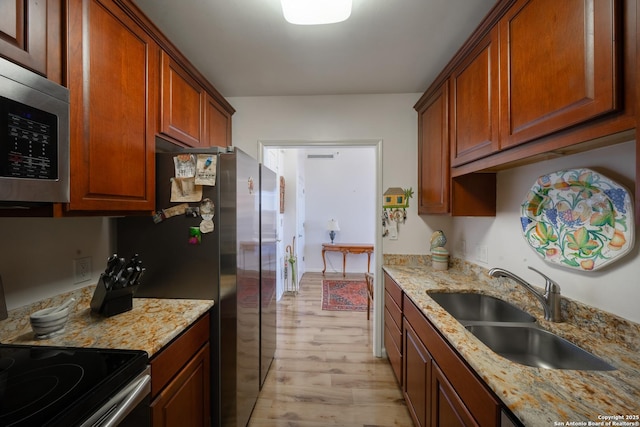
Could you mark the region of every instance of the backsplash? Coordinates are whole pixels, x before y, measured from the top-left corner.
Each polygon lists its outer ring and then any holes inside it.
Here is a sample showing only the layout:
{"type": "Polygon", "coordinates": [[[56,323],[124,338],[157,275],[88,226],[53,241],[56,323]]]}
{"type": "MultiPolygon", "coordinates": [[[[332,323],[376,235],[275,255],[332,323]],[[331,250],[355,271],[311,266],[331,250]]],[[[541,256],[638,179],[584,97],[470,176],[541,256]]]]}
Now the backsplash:
{"type": "MultiPolygon", "coordinates": [[[[563,318],[565,322],[553,324],[555,332],[562,335],[574,336],[570,332],[572,328],[578,327],[600,337],[605,340],[618,343],[633,351],[640,351],[640,324],[631,321],[616,315],[569,298],[563,295],[561,306],[563,318]]],[[[500,298],[506,299],[518,305],[526,311],[536,316],[543,328],[547,322],[543,320],[543,310],[538,300],[522,287],[505,278],[493,278],[488,275],[488,270],[480,266],[458,258],[450,258],[450,269],[446,271],[433,271],[434,280],[450,283],[463,281],[467,283],[482,282],[491,285],[491,295],[500,298]]],[[[383,254],[383,264],[391,266],[424,267],[431,269],[431,257],[427,255],[403,255],[383,254]]],[[[577,342],[575,343],[589,349],[590,342],[577,342]]]]}

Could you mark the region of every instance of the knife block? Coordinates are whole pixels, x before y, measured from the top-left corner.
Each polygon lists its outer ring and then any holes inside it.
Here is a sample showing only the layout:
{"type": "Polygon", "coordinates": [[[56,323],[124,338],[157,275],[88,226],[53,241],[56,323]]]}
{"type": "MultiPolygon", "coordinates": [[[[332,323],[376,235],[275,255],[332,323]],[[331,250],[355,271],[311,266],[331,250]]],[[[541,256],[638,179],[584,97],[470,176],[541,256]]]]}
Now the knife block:
{"type": "Polygon", "coordinates": [[[106,317],[110,317],[131,310],[132,306],[133,295],[138,286],[138,285],[114,289],[107,289],[103,279],[103,273],[100,277],[92,298],[90,305],[92,311],[100,314],[106,317]]]}

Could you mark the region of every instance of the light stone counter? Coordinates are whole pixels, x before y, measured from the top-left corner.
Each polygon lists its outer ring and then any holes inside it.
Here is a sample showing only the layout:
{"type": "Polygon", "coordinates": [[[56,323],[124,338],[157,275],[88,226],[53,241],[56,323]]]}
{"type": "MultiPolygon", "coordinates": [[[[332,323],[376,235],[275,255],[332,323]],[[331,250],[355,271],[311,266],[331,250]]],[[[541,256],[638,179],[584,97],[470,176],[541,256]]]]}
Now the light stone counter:
{"type": "Polygon", "coordinates": [[[211,300],[133,298],[133,310],[110,317],[103,317],[90,311],[89,307],[95,286],[90,286],[79,290],[61,295],[44,301],[10,311],[8,319],[0,321],[0,342],[7,344],[60,346],[144,350],[151,357],[210,309],[215,303],[211,300]],[[67,300],[71,295],[77,300],[63,332],[48,339],[37,339],[29,324],[29,314],[42,308],[56,306],[67,300]]]}
{"type": "Polygon", "coordinates": [[[608,425],[639,425],[640,405],[640,325],[564,297],[562,307],[564,323],[545,322],[541,304],[523,288],[504,278],[496,279],[489,276],[486,270],[472,264],[455,260],[448,271],[436,271],[431,268],[427,257],[385,255],[384,269],[401,287],[407,295],[512,412],[527,426],[598,425],[593,423],[604,421],[601,417],[620,416],[631,416],[631,419],[619,419],[624,423],[608,425]],[[599,357],[618,369],[611,371],[583,371],[534,368],[512,362],[494,353],[428,296],[426,291],[467,291],[488,294],[508,301],[534,315],[542,328],[557,334],[599,357]]]}

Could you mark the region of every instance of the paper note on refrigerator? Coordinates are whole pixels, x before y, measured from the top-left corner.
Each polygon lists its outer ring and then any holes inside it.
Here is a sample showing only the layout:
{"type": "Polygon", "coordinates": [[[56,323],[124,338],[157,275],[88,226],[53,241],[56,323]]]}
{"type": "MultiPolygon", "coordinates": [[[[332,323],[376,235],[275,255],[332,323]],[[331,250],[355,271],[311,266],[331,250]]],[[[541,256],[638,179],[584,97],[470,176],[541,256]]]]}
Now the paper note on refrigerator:
{"type": "Polygon", "coordinates": [[[191,177],[192,178],[175,178],[171,179],[171,196],[170,201],[178,203],[181,202],[199,202],[202,198],[203,191],[201,185],[195,185],[195,178],[191,177]]]}
{"type": "Polygon", "coordinates": [[[195,184],[200,185],[215,186],[216,178],[216,174],[217,156],[214,154],[198,154],[197,157],[196,167],[195,184]]]}

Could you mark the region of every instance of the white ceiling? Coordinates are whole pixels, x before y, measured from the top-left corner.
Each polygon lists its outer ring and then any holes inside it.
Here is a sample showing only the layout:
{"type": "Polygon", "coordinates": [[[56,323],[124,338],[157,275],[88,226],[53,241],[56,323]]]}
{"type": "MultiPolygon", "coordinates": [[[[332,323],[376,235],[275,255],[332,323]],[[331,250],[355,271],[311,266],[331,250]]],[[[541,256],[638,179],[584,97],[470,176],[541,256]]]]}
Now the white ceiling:
{"type": "Polygon", "coordinates": [[[287,23],[282,16],[279,0],[133,0],[143,11],[225,97],[245,96],[410,93],[424,92],[497,0],[353,0],[353,15],[345,22],[321,26],[298,26],[287,23]]]}

